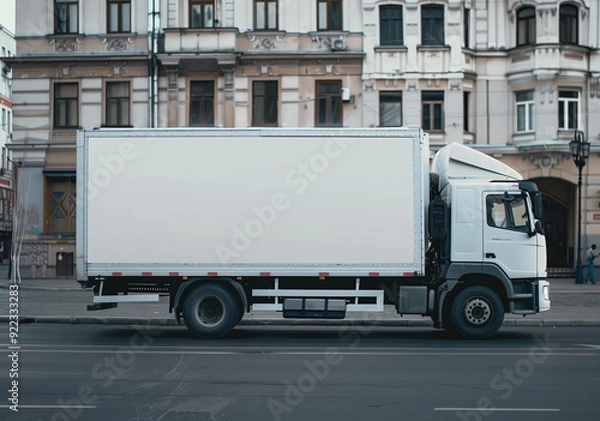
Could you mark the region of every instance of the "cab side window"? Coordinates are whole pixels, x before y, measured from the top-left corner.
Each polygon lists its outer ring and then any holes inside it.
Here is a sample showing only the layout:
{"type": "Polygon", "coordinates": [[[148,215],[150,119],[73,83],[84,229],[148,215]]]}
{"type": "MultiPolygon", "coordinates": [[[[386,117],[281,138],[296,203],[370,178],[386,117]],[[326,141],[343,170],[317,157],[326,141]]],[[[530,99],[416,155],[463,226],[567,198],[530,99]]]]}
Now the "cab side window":
{"type": "Polygon", "coordinates": [[[524,199],[519,195],[496,194],[498,195],[488,195],[486,199],[486,203],[487,221],[488,225],[492,227],[523,231],[527,231],[529,225],[529,221],[526,203],[524,199]]]}

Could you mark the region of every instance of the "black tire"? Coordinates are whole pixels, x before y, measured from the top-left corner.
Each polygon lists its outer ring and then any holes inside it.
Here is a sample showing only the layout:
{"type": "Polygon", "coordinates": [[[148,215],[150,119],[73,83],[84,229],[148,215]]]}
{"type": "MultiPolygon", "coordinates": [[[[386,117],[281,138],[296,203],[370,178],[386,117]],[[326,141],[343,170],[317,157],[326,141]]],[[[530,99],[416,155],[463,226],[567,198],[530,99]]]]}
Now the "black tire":
{"type": "Polygon", "coordinates": [[[242,310],[243,311],[239,311],[239,315],[236,322],[236,325],[239,324],[242,319],[244,315],[244,311],[242,310]]]}
{"type": "Polygon", "coordinates": [[[186,298],[183,307],[183,315],[184,321],[188,329],[196,336],[202,338],[219,338],[229,333],[235,326],[239,320],[240,310],[236,300],[226,288],[213,284],[203,284],[194,288],[186,298]]]}
{"type": "Polygon", "coordinates": [[[462,337],[470,339],[480,339],[487,338],[493,335],[498,331],[502,324],[504,319],[504,310],[501,300],[495,292],[488,288],[480,286],[473,286],[467,288],[459,293],[453,300],[450,311],[450,323],[452,330],[462,337]]]}

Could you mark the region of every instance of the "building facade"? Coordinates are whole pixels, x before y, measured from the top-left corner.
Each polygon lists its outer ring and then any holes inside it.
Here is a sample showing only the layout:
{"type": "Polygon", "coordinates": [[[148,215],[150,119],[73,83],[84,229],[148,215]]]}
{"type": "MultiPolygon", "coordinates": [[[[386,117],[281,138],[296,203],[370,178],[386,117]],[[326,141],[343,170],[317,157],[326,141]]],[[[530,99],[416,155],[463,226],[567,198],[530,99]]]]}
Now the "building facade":
{"type": "Polygon", "coordinates": [[[75,163],[76,133],[79,128],[110,127],[147,127],[149,123],[148,9],[146,1],[125,1],[19,0],[16,6],[16,36],[18,56],[12,60],[14,105],[13,138],[9,146],[17,166],[18,200],[16,234],[19,238],[19,265],[23,277],[74,276],[76,197],[75,163]]]}
{"type": "Polygon", "coordinates": [[[17,5],[17,56],[8,61],[13,69],[14,131],[9,147],[19,167],[19,183],[28,182],[29,192],[18,195],[23,210],[23,267],[33,276],[72,276],[75,231],[75,135],[78,128],[111,127],[350,127],[419,126],[428,131],[434,150],[450,142],[466,143],[495,156],[538,183],[546,198],[545,224],[550,267],[573,267],[578,215],[582,215],[583,248],[600,238],[600,2],[587,0],[247,0],[20,0],[17,5]],[[583,170],[582,207],[577,204],[577,169],[568,150],[576,130],[590,143],[592,152],[583,170]]]}
{"type": "Polygon", "coordinates": [[[11,30],[0,23],[0,111],[1,115],[0,126],[0,145],[1,151],[0,174],[0,263],[4,262],[9,253],[12,236],[12,208],[13,194],[12,163],[7,145],[10,141],[12,136],[12,124],[13,118],[11,69],[9,65],[5,63],[4,59],[14,55],[15,51],[15,42],[14,35],[11,30]]]}

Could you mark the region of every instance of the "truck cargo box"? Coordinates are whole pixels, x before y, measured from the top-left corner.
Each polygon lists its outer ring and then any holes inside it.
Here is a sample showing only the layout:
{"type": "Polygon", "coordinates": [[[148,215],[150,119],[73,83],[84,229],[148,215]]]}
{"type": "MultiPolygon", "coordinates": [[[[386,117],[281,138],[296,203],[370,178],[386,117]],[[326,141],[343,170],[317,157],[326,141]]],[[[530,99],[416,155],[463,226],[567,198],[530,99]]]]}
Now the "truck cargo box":
{"type": "Polygon", "coordinates": [[[128,275],[133,276],[198,276],[256,276],[265,273],[275,276],[313,276],[322,273],[341,276],[366,276],[374,272],[390,276],[424,273],[425,237],[425,200],[428,193],[428,139],[420,129],[280,129],[104,129],[79,132],[77,147],[77,272],[79,280],[94,276],[128,275]]]}

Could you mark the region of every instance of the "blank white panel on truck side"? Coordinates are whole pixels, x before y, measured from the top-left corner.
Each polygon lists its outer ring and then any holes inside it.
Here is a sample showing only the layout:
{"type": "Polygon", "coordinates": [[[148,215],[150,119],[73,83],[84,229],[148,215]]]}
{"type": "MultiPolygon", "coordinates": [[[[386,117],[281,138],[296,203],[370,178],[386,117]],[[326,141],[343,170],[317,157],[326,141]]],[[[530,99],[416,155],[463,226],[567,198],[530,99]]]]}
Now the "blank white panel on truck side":
{"type": "Polygon", "coordinates": [[[80,204],[83,214],[83,259],[90,274],[134,266],[151,270],[162,267],[192,274],[193,270],[213,270],[234,269],[237,275],[256,274],[256,269],[308,274],[310,268],[353,275],[353,268],[380,268],[380,272],[421,271],[423,262],[422,171],[421,152],[413,137],[377,137],[279,136],[231,135],[230,131],[223,130],[230,135],[195,136],[175,131],[173,137],[153,136],[151,130],[144,136],[95,135],[86,131],[83,156],[85,170],[78,169],[78,176],[85,178],[84,199],[80,204]]]}

